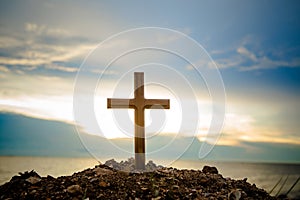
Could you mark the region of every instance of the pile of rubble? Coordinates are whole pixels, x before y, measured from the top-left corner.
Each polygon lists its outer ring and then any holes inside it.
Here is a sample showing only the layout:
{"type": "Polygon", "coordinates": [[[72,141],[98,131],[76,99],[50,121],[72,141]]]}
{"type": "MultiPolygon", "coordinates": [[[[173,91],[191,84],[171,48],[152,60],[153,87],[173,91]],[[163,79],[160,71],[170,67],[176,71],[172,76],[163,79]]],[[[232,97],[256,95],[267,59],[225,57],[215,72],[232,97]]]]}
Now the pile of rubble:
{"type": "MultiPolygon", "coordinates": [[[[105,163],[105,165],[110,167],[114,169],[129,172],[140,172],[135,169],[135,159],[131,157],[127,161],[123,161],[123,160],[120,162],[115,161],[114,159],[108,160],[105,163]]],[[[159,165],[158,166],[151,160],[145,165],[145,168],[144,172],[148,172],[156,170],[163,168],[163,166],[159,165]]]]}
{"type": "Polygon", "coordinates": [[[272,197],[265,191],[247,182],[247,179],[239,180],[234,180],[230,178],[224,178],[215,167],[204,166],[202,170],[182,170],[157,166],[152,162],[147,164],[148,168],[155,171],[134,173],[129,171],[135,170],[132,167],[133,160],[129,160],[124,162],[119,163],[113,160],[108,160],[105,165],[99,165],[92,169],[87,169],[69,176],[63,176],[56,178],[49,176],[45,177],[41,177],[34,171],[22,173],[18,176],[14,176],[11,180],[0,187],[0,199],[45,199],[49,200],[56,199],[71,199],[76,200],[83,199],[87,200],[98,199],[130,199],[134,200],[145,199],[159,200],[168,199],[227,199],[233,200],[246,199],[252,200],[263,199],[277,199],[272,197]],[[120,170],[115,169],[119,164],[120,170]]]}

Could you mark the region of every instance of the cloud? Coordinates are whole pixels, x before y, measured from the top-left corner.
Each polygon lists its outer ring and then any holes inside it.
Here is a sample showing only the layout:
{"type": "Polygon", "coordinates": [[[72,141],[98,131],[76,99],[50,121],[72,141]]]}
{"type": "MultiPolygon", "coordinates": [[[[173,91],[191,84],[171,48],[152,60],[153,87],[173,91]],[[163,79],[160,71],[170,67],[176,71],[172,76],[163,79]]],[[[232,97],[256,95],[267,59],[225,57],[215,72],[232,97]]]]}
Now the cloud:
{"type": "Polygon", "coordinates": [[[49,65],[45,65],[47,66],[44,68],[48,69],[57,70],[67,72],[76,72],[80,69],[78,68],[73,67],[69,67],[53,64],[49,65]]]}
{"type": "Polygon", "coordinates": [[[5,66],[1,66],[0,64],[0,72],[9,72],[10,70],[5,66]]]}
{"type": "Polygon", "coordinates": [[[83,59],[85,55],[94,48],[96,47],[97,43],[88,40],[76,35],[72,34],[66,30],[58,28],[51,28],[44,25],[38,25],[34,23],[25,23],[25,33],[21,35],[15,34],[4,34],[0,35],[0,51],[1,55],[0,60],[0,64],[8,68],[12,68],[16,71],[31,70],[38,68],[52,69],[67,72],[75,72],[78,70],[64,65],[77,59],[83,59]],[[60,62],[60,65],[56,64],[60,62]]]}
{"type": "Polygon", "coordinates": [[[100,74],[113,75],[118,74],[117,71],[112,70],[108,70],[96,69],[91,69],[90,72],[98,74],[100,74]]]}
{"type": "Polygon", "coordinates": [[[296,67],[300,67],[300,58],[292,58],[289,60],[280,59],[275,57],[273,58],[269,57],[266,55],[256,55],[255,52],[251,52],[250,50],[243,46],[237,48],[237,52],[245,58],[251,60],[251,62],[247,65],[243,65],[246,61],[243,59],[241,60],[240,65],[238,68],[242,71],[256,70],[261,69],[273,69],[283,67],[289,67],[291,68],[296,67]]]}
{"type": "Polygon", "coordinates": [[[23,50],[20,46],[20,50],[15,50],[14,54],[19,56],[17,57],[0,57],[0,64],[5,65],[12,65],[31,66],[35,66],[49,64],[56,62],[65,62],[70,61],[75,58],[82,57],[87,54],[87,53],[96,46],[93,44],[86,44],[62,45],[40,44],[34,43],[27,49],[23,50]]]}
{"type": "Polygon", "coordinates": [[[200,59],[202,60],[198,60],[198,61],[193,63],[193,65],[189,64],[185,66],[185,69],[190,70],[188,71],[195,70],[195,66],[198,70],[198,68],[204,68],[215,69],[219,67],[223,67],[222,66],[218,66],[218,63],[217,63],[212,60],[204,59],[200,59]]]}
{"type": "Polygon", "coordinates": [[[26,23],[25,26],[25,30],[29,32],[39,33],[37,34],[39,34],[43,32],[46,28],[45,26],[38,26],[37,24],[31,23],[26,23]]]}
{"type": "Polygon", "coordinates": [[[241,66],[238,68],[242,71],[246,71],[262,69],[274,69],[284,67],[292,68],[296,67],[300,67],[300,59],[298,58],[293,59],[289,61],[281,60],[274,60],[266,56],[265,56],[261,58],[260,58],[254,63],[248,66],[241,66]]]}
{"type": "Polygon", "coordinates": [[[283,48],[276,50],[263,46],[252,36],[246,36],[239,44],[228,49],[224,50],[213,50],[210,52],[215,62],[220,69],[235,68],[240,71],[264,70],[268,69],[285,68],[291,68],[300,67],[300,56],[289,56],[292,55],[298,55],[293,53],[298,50],[296,49],[291,50],[283,48]]]}
{"type": "Polygon", "coordinates": [[[0,96],[1,100],[18,98],[23,96],[27,97],[28,96],[37,96],[41,95],[43,96],[52,95],[57,96],[69,94],[71,95],[73,90],[73,82],[74,82],[73,78],[55,76],[51,76],[28,74],[20,74],[12,72],[8,72],[4,76],[0,78],[0,83],[1,87],[0,92],[0,96]]]}
{"type": "Polygon", "coordinates": [[[257,58],[255,54],[251,52],[247,49],[244,47],[242,46],[238,48],[237,51],[238,53],[245,56],[249,58],[254,62],[258,61],[257,60],[257,58]]]}
{"type": "Polygon", "coordinates": [[[0,57],[0,64],[5,65],[30,65],[28,66],[35,65],[33,66],[38,65],[49,63],[45,61],[46,60],[40,59],[33,59],[19,58],[21,59],[16,58],[4,57],[0,57]]]}
{"type": "Polygon", "coordinates": [[[61,121],[70,122],[69,123],[73,121],[72,108],[72,96],[41,96],[37,97],[23,97],[5,100],[1,99],[0,102],[0,112],[11,112],[42,119],[57,120],[61,121]]]}
{"type": "MultiPolygon", "coordinates": [[[[194,64],[199,67],[203,66],[204,67],[213,68],[216,66],[220,69],[235,68],[240,71],[246,71],[266,69],[274,69],[284,67],[292,68],[296,67],[300,67],[300,57],[293,57],[288,59],[286,56],[278,56],[278,51],[276,54],[267,49],[263,51],[260,49],[263,49],[256,44],[252,45],[255,47],[247,47],[253,38],[252,37],[248,37],[240,42],[242,43],[234,48],[230,48],[226,50],[213,50],[209,53],[212,55],[213,61],[205,60],[199,60],[194,64]]],[[[186,67],[187,70],[194,70],[194,66],[188,65],[186,67]]]]}
{"type": "MultiPolygon", "coordinates": [[[[25,34],[21,35],[4,35],[0,36],[0,45],[4,46],[0,58],[0,65],[14,67],[14,70],[23,70],[37,68],[52,69],[67,72],[75,72],[78,70],[69,67],[70,63],[78,63],[78,67],[90,51],[94,49],[93,56],[89,57],[87,64],[94,68],[89,71],[94,72],[105,65],[110,62],[112,58],[128,50],[136,48],[136,43],[143,43],[144,39],[144,35],[133,36],[117,38],[101,45],[102,51],[98,53],[98,49],[96,48],[99,44],[99,42],[89,40],[88,38],[83,38],[66,30],[58,28],[51,28],[45,25],[39,25],[35,23],[25,23],[25,34]],[[4,41],[6,40],[10,41],[7,45],[4,41]]],[[[163,52],[156,52],[149,50],[143,50],[139,51],[136,51],[121,58],[113,64],[119,67],[130,67],[154,60],[167,60],[170,56],[163,52]]],[[[176,44],[176,40],[181,40],[182,38],[175,34],[171,37],[165,34],[149,35],[147,40],[168,45],[176,44]],[[155,41],[151,40],[152,37],[155,41]]]]}
{"type": "Polygon", "coordinates": [[[22,40],[21,40],[9,35],[1,35],[0,38],[0,48],[4,48],[2,49],[8,48],[12,48],[17,47],[21,45],[24,45],[22,40]]]}
{"type": "Polygon", "coordinates": [[[300,67],[300,58],[291,58],[290,60],[286,60],[278,58],[273,58],[266,56],[268,55],[259,56],[252,52],[248,49],[242,46],[237,48],[237,54],[226,55],[229,57],[227,58],[218,58],[214,59],[215,62],[220,69],[231,68],[235,68],[241,71],[261,70],[266,69],[273,69],[285,67],[285,68],[289,68],[300,67]]]}
{"type": "Polygon", "coordinates": [[[286,131],[272,125],[271,126],[266,124],[262,126],[258,124],[260,123],[259,118],[249,114],[242,114],[238,113],[228,112],[225,116],[225,120],[223,129],[221,135],[217,134],[207,134],[211,121],[207,117],[201,120],[203,125],[200,128],[199,133],[197,136],[200,141],[213,142],[218,138],[217,144],[220,145],[235,146],[240,145],[245,142],[267,142],[287,144],[300,144],[299,136],[288,133],[288,135],[286,131]]]}
{"type": "Polygon", "coordinates": [[[12,72],[8,72],[6,75],[0,78],[0,83],[1,87],[0,92],[0,111],[11,112],[17,113],[38,118],[66,121],[72,121],[72,105],[73,79],[64,77],[64,78],[56,76],[31,75],[27,74],[19,74],[12,72]]]}
{"type": "Polygon", "coordinates": [[[42,35],[57,36],[61,36],[59,37],[66,36],[71,36],[70,32],[67,31],[67,30],[59,28],[49,28],[48,26],[44,25],[40,25],[33,23],[25,23],[25,31],[38,35],[42,35]]]}

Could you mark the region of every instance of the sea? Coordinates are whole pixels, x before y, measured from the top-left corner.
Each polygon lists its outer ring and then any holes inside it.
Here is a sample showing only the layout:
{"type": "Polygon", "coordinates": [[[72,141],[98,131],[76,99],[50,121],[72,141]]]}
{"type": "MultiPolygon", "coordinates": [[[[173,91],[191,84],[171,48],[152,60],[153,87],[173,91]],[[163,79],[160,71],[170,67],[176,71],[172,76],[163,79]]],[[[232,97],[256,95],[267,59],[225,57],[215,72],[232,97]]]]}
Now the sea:
{"type": "MultiPolygon", "coordinates": [[[[201,161],[189,160],[177,160],[168,167],[173,167],[181,169],[201,169],[206,165],[218,167],[217,168],[219,172],[224,177],[228,177],[236,179],[242,179],[247,178],[248,182],[266,190],[274,196],[287,193],[300,176],[300,164],[265,163],[230,162],[201,161]]],[[[45,176],[50,175],[54,177],[70,175],[76,172],[89,168],[93,168],[94,166],[99,164],[99,161],[94,158],[72,158],[50,157],[19,157],[15,156],[7,157],[2,156],[0,159],[0,185],[1,185],[10,180],[12,176],[18,175],[18,172],[22,172],[34,170],[41,176],[45,176]]],[[[300,180],[289,193],[288,196],[294,199],[300,199],[300,180]]],[[[160,161],[155,159],[153,163],[165,165],[166,160],[160,161]]],[[[102,162],[109,159],[103,159],[102,162]]]]}

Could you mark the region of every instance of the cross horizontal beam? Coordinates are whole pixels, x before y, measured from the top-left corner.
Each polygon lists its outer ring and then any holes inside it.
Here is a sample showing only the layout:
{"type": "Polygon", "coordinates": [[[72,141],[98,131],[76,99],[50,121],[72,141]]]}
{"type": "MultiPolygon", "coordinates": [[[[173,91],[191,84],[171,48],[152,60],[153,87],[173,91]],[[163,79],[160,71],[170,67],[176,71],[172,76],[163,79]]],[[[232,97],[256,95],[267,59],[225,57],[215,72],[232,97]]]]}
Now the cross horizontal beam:
{"type": "MultiPolygon", "coordinates": [[[[137,108],[135,99],[124,99],[112,98],[108,98],[107,101],[107,108],[111,108],[128,109],[135,109],[137,108]]],[[[143,109],[169,109],[170,107],[170,100],[168,99],[144,99],[143,106],[144,104],[143,109]]]]}

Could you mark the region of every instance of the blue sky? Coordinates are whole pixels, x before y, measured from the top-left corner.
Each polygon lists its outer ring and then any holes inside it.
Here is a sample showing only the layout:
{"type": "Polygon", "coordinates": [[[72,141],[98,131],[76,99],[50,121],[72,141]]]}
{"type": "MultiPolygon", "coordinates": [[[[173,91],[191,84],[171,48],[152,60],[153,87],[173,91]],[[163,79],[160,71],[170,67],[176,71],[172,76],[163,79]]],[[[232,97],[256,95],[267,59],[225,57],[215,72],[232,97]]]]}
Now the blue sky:
{"type": "MultiPolygon", "coordinates": [[[[72,101],[75,77],[84,58],[101,42],[107,38],[122,31],[134,28],[149,27],[161,27],[183,32],[201,44],[217,65],[224,82],[227,100],[224,127],[218,144],[233,145],[239,145],[245,142],[265,142],[283,144],[300,144],[300,128],[299,124],[300,114],[300,36],[300,3],[296,1],[162,1],[145,2],[135,1],[44,1],[12,1],[0,2],[0,112],[11,112],[32,117],[74,123],[72,101]]],[[[104,83],[109,87],[121,76],[121,67],[116,64],[110,74],[106,75],[104,83]]],[[[189,75],[190,71],[185,68],[180,68],[181,62],[172,61],[172,66],[188,79],[192,79],[189,75]]],[[[203,116],[204,126],[199,128],[203,131],[207,129],[209,119],[203,116]]],[[[149,92],[159,97],[159,88],[149,88],[149,92]]],[[[96,134],[94,128],[82,124],[88,133],[96,134]]],[[[131,89],[133,85],[129,78],[124,87],[131,89]]],[[[169,126],[161,132],[177,132],[169,126]]],[[[103,98],[108,98],[111,92],[103,93],[103,98]]],[[[107,128],[118,131],[113,128],[114,124],[110,123],[107,128]]],[[[99,74],[91,73],[91,77],[97,78],[99,74]]],[[[125,60],[123,64],[130,68],[129,63],[125,60]]],[[[181,119],[173,117],[174,123],[181,119]]],[[[153,54],[151,58],[156,58],[160,55],[153,54]]],[[[128,127],[128,132],[133,131],[133,127],[128,127]]],[[[98,70],[102,70],[104,66],[99,66],[98,70]]],[[[144,55],[140,55],[144,59],[148,59],[144,55]]],[[[114,51],[113,47],[107,54],[114,51]]],[[[102,106],[107,107],[98,99],[102,106]]],[[[105,55],[98,60],[105,59],[105,55]]],[[[181,107],[175,103],[174,107],[181,107]]],[[[207,106],[204,100],[203,107],[207,106]]]]}

